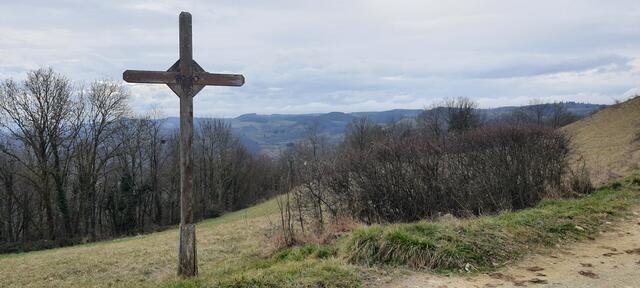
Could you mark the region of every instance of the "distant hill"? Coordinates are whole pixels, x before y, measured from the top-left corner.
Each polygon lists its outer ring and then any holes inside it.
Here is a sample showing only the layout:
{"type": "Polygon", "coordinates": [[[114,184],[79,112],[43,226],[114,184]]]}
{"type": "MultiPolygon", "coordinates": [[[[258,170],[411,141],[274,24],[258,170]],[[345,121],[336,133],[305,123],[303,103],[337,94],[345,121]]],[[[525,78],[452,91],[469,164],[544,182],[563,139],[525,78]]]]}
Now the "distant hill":
{"type": "MultiPolygon", "coordinates": [[[[336,112],[312,114],[274,114],[270,115],[252,114],[246,114],[233,118],[224,119],[231,124],[233,131],[250,150],[255,153],[264,153],[268,155],[277,155],[289,145],[306,137],[310,128],[316,125],[321,134],[325,136],[330,142],[337,143],[341,140],[348,125],[357,118],[366,118],[375,123],[385,124],[406,119],[413,121],[424,109],[396,109],[387,111],[373,112],[354,112],[350,113],[336,112]]],[[[583,117],[607,106],[605,105],[587,104],[571,102],[561,104],[570,112],[583,117]]],[[[481,109],[489,120],[512,112],[521,107],[510,106],[505,107],[481,109]]],[[[165,129],[179,129],[179,120],[176,116],[165,119],[164,125],[165,129]]],[[[197,127],[202,118],[196,118],[193,123],[197,127]]],[[[542,104],[547,106],[551,109],[551,104],[542,104]]]]}
{"type": "MultiPolygon", "coordinates": [[[[262,115],[253,113],[225,119],[230,123],[233,131],[252,152],[259,153],[265,153],[269,155],[277,155],[288,146],[306,137],[310,128],[315,125],[320,133],[332,143],[336,143],[341,140],[348,125],[355,119],[365,117],[374,122],[383,124],[408,118],[413,119],[423,110],[417,109],[412,110],[402,109],[377,112],[360,112],[350,113],[336,112],[312,114],[282,114],[262,115]]],[[[164,129],[179,129],[179,118],[175,117],[165,118],[164,129]]],[[[202,118],[196,118],[193,123],[197,127],[202,118]]]]}
{"type": "Polygon", "coordinates": [[[613,105],[590,116],[561,128],[571,134],[577,160],[582,157],[591,171],[594,182],[601,184],[613,179],[628,175],[632,170],[640,168],[640,97],[636,97],[625,102],[613,105]]]}

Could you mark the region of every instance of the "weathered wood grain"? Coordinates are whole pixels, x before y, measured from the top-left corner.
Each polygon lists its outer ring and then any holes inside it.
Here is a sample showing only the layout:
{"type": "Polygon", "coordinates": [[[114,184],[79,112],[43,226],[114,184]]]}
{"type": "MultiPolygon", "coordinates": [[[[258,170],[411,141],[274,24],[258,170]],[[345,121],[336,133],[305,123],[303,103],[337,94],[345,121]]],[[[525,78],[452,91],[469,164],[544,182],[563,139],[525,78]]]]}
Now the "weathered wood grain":
{"type": "Polygon", "coordinates": [[[123,80],[130,83],[140,83],[163,84],[177,84],[177,78],[181,73],[177,72],[151,71],[137,70],[126,70],[123,74],[123,80]]]}
{"type": "Polygon", "coordinates": [[[191,33],[192,29],[192,15],[186,12],[181,12],[179,18],[180,59],[179,63],[181,78],[179,83],[182,89],[182,95],[180,95],[180,161],[181,183],[181,228],[179,258],[180,268],[177,275],[184,276],[195,276],[197,273],[197,267],[195,229],[193,222],[192,199],[193,178],[192,153],[193,125],[193,78],[192,37],[191,33]]]}
{"type": "Polygon", "coordinates": [[[193,200],[192,196],[193,182],[193,157],[192,153],[193,131],[193,98],[205,85],[224,86],[242,86],[245,80],[243,75],[233,74],[224,74],[208,73],[193,60],[192,37],[192,18],[189,12],[181,12],[179,16],[179,51],[180,59],[176,62],[166,71],[125,70],[123,74],[124,81],[134,83],[167,84],[176,95],[180,97],[180,163],[181,185],[180,194],[181,204],[180,238],[178,266],[178,276],[193,276],[197,275],[196,239],[195,224],[193,224],[193,200]]]}
{"type": "Polygon", "coordinates": [[[195,224],[180,224],[180,237],[179,254],[183,257],[179,257],[178,266],[178,275],[183,276],[195,276],[198,272],[197,261],[196,238],[196,229],[195,224]]]}
{"type": "Polygon", "coordinates": [[[217,86],[242,86],[245,80],[243,75],[235,74],[219,74],[204,72],[199,73],[194,73],[194,84],[200,85],[217,86]]]}

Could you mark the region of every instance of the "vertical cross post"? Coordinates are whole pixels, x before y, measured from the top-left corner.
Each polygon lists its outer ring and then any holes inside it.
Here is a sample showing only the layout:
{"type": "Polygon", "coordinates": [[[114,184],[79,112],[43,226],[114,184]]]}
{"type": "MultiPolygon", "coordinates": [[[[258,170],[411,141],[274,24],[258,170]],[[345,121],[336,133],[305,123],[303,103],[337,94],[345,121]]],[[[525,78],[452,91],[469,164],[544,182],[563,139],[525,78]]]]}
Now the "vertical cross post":
{"type": "Polygon", "coordinates": [[[183,276],[193,276],[197,275],[196,236],[195,225],[193,222],[192,198],[193,180],[193,157],[192,153],[193,131],[193,95],[192,90],[193,86],[192,47],[192,21],[190,13],[182,12],[179,17],[179,52],[180,56],[179,65],[181,74],[178,83],[181,87],[180,104],[180,161],[181,183],[180,195],[181,211],[179,259],[178,275],[183,276]]]}
{"type": "Polygon", "coordinates": [[[243,75],[235,74],[220,74],[207,72],[193,59],[192,42],[192,21],[191,14],[183,11],[179,16],[179,41],[180,59],[166,71],[125,70],[123,74],[123,79],[130,83],[166,84],[180,99],[180,172],[181,176],[180,197],[180,206],[181,212],[178,269],[178,276],[193,276],[197,275],[196,235],[195,224],[193,220],[193,199],[192,195],[193,185],[193,157],[192,153],[193,131],[193,97],[205,86],[242,86],[245,80],[243,75]]]}

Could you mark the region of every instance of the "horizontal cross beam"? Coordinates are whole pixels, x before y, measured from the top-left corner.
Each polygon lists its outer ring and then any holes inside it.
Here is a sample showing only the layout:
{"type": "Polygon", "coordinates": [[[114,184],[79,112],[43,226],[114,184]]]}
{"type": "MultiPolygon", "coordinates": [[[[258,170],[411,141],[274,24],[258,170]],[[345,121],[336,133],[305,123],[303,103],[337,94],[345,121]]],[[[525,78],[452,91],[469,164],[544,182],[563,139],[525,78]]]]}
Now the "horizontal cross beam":
{"type": "MultiPolygon", "coordinates": [[[[167,84],[178,84],[181,82],[182,74],[178,72],[150,71],[137,70],[126,70],[123,74],[123,78],[126,82],[133,83],[144,83],[167,84]]],[[[193,84],[196,85],[232,86],[241,86],[244,84],[245,80],[243,75],[235,74],[222,74],[203,72],[194,72],[192,78],[193,84]]]]}

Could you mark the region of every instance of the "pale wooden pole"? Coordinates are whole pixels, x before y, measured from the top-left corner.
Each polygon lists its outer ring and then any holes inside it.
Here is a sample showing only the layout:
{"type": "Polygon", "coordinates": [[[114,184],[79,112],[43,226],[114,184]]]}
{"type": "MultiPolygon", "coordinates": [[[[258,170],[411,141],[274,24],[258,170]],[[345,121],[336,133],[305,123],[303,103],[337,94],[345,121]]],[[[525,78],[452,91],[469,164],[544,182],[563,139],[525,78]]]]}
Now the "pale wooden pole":
{"type": "Polygon", "coordinates": [[[193,276],[197,275],[196,235],[195,225],[193,222],[192,196],[193,182],[193,157],[192,152],[193,130],[193,95],[192,91],[193,85],[192,80],[193,70],[192,63],[193,59],[192,54],[192,19],[190,14],[186,12],[181,12],[179,18],[180,62],[181,81],[180,110],[180,161],[181,183],[181,211],[180,234],[179,260],[178,275],[183,276],[193,276]]]}

